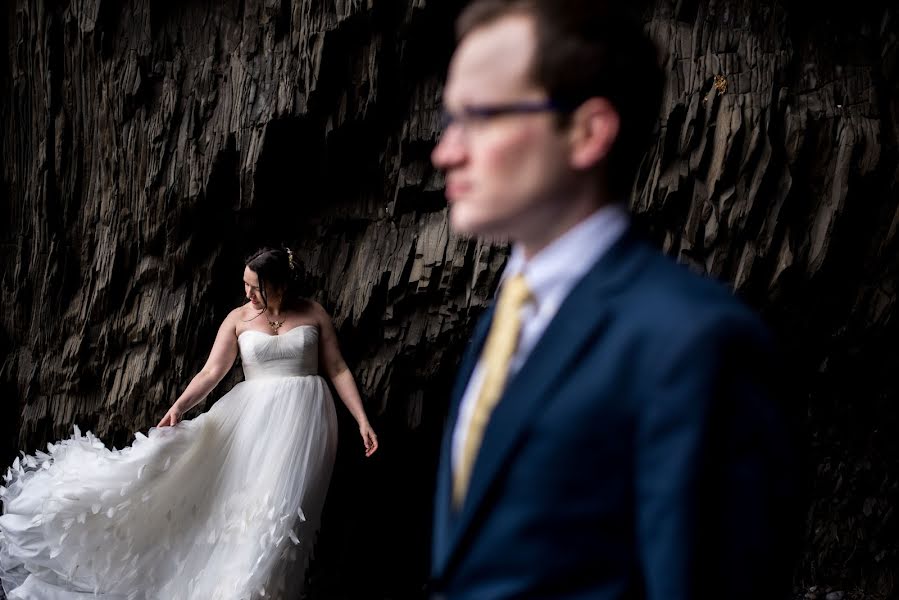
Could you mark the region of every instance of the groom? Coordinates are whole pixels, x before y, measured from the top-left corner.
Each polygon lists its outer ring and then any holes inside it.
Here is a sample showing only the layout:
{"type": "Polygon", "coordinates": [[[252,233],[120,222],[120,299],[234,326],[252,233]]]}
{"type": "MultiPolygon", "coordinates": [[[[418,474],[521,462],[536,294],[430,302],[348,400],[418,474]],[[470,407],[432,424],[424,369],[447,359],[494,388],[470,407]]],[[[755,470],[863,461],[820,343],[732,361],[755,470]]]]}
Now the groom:
{"type": "Polygon", "coordinates": [[[658,117],[663,80],[653,46],[617,3],[600,0],[480,0],[467,7],[457,22],[459,44],[452,59],[444,93],[446,128],[431,159],[445,174],[451,224],[461,234],[509,238],[514,244],[494,305],[480,321],[463,362],[452,400],[438,475],[432,558],[433,591],[437,598],[550,598],[688,600],[703,598],[779,598],[788,593],[792,455],[783,419],[770,394],[770,339],[759,319],[717,284],[694,275],[660,255],[634,232],[623,204],[658,117]]]}

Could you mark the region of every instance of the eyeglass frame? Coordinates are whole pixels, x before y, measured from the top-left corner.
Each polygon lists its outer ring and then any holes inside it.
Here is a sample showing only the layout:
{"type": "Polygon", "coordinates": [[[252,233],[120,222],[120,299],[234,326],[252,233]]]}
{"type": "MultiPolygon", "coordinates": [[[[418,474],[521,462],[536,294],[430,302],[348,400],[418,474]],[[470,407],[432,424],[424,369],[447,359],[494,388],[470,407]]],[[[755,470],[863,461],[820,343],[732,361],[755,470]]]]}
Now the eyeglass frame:
{"type": "Polygon", "coordinates": [[[502,116],[536,114],[547,112],[570,113],[573,109],[555,100],[549,99],[547,100],[511,102],[494,104],[468,105],[456,111],[450,111],[444,107],[441,109],[440,120],[440,132],[446,132],[448,128],[454,124],[458,124],[463,130],[468,130],[466,125],[484,123],[502,116]]]}

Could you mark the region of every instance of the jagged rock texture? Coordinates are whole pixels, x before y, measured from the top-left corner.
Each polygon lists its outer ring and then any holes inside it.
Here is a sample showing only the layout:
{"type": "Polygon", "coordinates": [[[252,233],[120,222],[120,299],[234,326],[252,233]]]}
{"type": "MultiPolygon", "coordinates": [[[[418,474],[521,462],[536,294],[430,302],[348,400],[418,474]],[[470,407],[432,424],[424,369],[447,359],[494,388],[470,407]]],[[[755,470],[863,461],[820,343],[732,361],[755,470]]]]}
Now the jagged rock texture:
{"type": "MultiPolygon", "coordinates": [[[[18,1],[0,12],[4,58],[0,62],[2,143],[0,245],[2,270],[0,452],[6,458],[66,434],[74,421],[120,447],[137,431],[155,423],[204,360],[220,319],[241,300],[241,257],[260,244],[289,243],[301,258],[305,289],[331,311],[384,447],[374,461],[361,460],[351,419],[342,414],[342,446],[310,585],[317,597],[394,597],[420,594],[426,573],[429,505],[436,451],[454,369],[474,319],[487,302],[506,255],[505,247],[461,238],[448,231],[439,175],[430,165],[429,153],[437,138],[442,75],[452,47],[452,21],[462,2],[414,0],[404,2],[284,0],[162,3],[145,0],[18,1]]],[[[785,391],[791,404],[807,417],[809,510],[796,589],[813,584],[877,598],[893,594],[899,525],[892,508],[899,500],[899,416],[891,374],[897,363],[894,307],[897,279],[899,76],[899,11],[888,1],[837,7],[810,2],[654,1],[645,10],[647,31],[659,42],[668,79],[658,138],[645,161],[630,201],[636,214],[666,251],[699,270],[728,281],[769,319],[783,340],[792,383],[785,391]]]]}

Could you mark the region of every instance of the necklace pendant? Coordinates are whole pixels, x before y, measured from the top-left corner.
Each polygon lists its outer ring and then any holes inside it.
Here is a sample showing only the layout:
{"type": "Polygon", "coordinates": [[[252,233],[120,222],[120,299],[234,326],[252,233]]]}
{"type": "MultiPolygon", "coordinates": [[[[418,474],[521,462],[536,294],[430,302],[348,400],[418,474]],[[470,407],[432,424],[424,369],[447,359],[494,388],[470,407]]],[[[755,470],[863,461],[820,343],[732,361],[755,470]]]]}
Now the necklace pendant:
{"type": "Polygon", "coordinates": [[[277,332],[279,328],[283,325],[284,321],[285,320],[280,320],[282,321],[269,321],[269,324],[273,331],[277,332]]]}

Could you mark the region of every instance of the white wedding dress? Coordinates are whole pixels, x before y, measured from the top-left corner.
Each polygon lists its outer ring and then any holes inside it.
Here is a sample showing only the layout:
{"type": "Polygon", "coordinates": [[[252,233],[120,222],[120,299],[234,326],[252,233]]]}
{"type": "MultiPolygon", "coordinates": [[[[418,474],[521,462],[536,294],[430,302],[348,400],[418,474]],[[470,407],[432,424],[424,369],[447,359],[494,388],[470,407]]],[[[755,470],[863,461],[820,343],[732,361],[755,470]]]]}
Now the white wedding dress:
{"type": "Polygon", "coordinates": [[[111,451],[89,432],[83,436],[76,426],[73,438],[48,446],[48,452],[16,459],[0,492],[5,512],[0,518],[0,580],[9,600],[135,599],[236,600],[259,598],[293,600],[298,597],[333,466],[337,439],[337,421],[332,397],[325,382],[318,374],[318,328],[302,325],[274,337],[259,331],[245,331],[238,338],[245,379],[198,417],[171,428],[151,428],[148,435],[138,433],[132,446],[111,451]]]}

